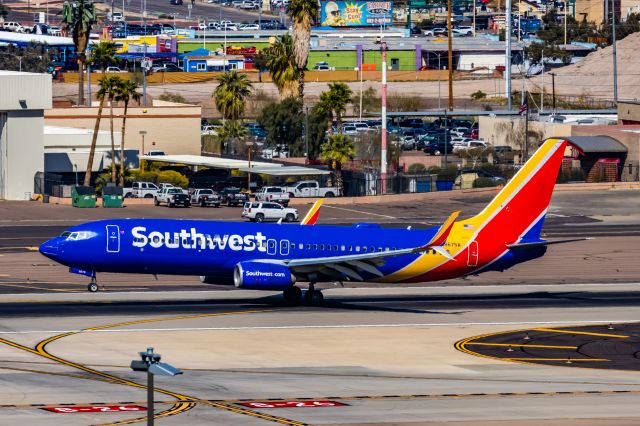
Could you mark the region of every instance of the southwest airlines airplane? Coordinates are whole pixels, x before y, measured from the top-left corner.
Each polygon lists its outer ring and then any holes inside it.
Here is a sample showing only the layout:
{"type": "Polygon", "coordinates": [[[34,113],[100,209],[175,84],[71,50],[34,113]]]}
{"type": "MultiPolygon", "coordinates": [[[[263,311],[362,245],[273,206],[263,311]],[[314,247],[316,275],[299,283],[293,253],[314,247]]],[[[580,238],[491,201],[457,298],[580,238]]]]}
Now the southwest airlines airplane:
{"type": "Polygon", "coordinates": [[[70,272],[91,276],[90,292],[98,291],[96,274],[100,272],[187,275],[199,276],[206,283],[234,284],[237,288],[282,291],[287,302],[298,303],[303,297],[301,289],[295,285],[297,281],[309,282],[309,290],[303,295],[306,303],[317,304],[322,302],[323,295],[314,285],[320,282],[362,281],[384,283],[405,283],[444,280],[489,271],[502,271],[515,265],[544,255],[547,245],[555,242],[540,239],[540,234],[567,143],[560,139],[548,139],[486,207],[477,216],[457,221],[458,212],[453,213],[441,226],[428,229],[386,229],[374,224],[358,224],[351,226],[311,226],[317,217],[319,205],[314,206],[301,225],[294,225],[196,220],[150,219],[124,219],[95,221],[73,227],[59,236],[44,243],[39,249],[42,254],[70,268],[70,272]]]}

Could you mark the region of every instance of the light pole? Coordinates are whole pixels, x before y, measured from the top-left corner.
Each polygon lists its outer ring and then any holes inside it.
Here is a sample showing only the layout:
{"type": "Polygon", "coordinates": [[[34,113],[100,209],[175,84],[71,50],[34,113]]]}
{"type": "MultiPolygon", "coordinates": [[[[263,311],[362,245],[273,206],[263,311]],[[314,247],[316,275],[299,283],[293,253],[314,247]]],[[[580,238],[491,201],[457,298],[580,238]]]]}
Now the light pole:
{"type": "MultiPolygon", "coordinates": [[[[140,130],[139,133],[141,136],[141,155],[144,155],[145,149],[145,136],[147,133],[147,131],[145,130],[140,130]]],[[[145,168],[144,167],[145,164],[142,162],[145,160],[140,159],[140,163],[139,166],[142,171],[144,171],[145,168]]]]}
{"type": "Polygon", "coordinates": [[[362,66],[355,68],[359,73],[360,84],[359,91],[360,89],[359,98],[359,122],[362,122],[362,112],[363,92],[363,73],[362,66]]]}
{"type": "MultiPolygon", "coordinates": [[[[441,79],[442,78],[438,77],[438,109],[441,109],[441,79]]],[[[436,53],[436,54],[438,58],[438,69],[441,70],[441,64],[440,60],[441,58],[441,53],[436,53]]]]}
{"type": "Polygon", "coordinates": [[[248,175],[248,191],[250,195],[251,193],[251,153],[252,147],[255,143],[251,141],[246,141],[246,145],[248,148],[248,170],[249,168],[248,175]]]}
{"type": "Polygon", "coordinates": [[[154,375],[167,376],[173,377],[174,376],[183,374],[182,371],[166,363],[159,362],[161,358],[160,354],[154,353],[153,347],[148,347],[146,352],[139,352],[141,360],[132,360],[130,366],[133,371],[142,372],[147,372],[147,426],[154,426],[154,375]]]}
{"type": "Polygon", "coordinates": [[[512,19],[511,12],[512,5],[511,0],[506,0],[506,8],[505,13],[506,21],[505,40],[506,44],[505,49],[505,89],[507,100],[507,107],[509,111],[512,109],[511,86],[511,33],[512,19]]]}
{"type": "Polygon", "coordinates": [[[447,20],[448,42],[448,107],[450,111],[453,111],[453,68],[452,45],[452,0],[447,0],[447,20]]]}
{"type": "Polygon", "coordinates": [[[305,164],[309,164],[309,125],[308,127],[309,119],[309,108],[310,107],[306,106],[305,125],[305,164]]]}
{"type": "MultiPolygon", "coordinates": [[[[612,48],[613,70],[613,77],[614,101],[617,106],[618,98],[618,94],[617,71],[617,59],[616,36],[616,14],[615,4],[614,0],[611,0],[612,5],[611,10],[612,8],[612,48]]],[[[566,13],[565,16],[566,19],[566,13]]]]}
{"type": "Polygon", "coordinates": [[[387,156],[387,74],[386,55],[387,47],[386,42],[381,39],[381,55],[382,69],[381,108],[382,115],[381,132],[381,164],[380,173],[382,189],[381,194],[386,194],[387,156]]]}

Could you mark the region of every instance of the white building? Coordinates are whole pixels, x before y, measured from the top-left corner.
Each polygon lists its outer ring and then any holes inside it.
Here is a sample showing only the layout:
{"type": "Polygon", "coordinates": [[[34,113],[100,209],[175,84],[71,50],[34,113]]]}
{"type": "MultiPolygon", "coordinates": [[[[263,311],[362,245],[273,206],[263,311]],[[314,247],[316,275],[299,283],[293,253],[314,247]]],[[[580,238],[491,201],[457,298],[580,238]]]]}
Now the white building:
{"type": "Polygon", "coordinates": [[[31,198],[34,188],[34,179],[36,172],[44,171],[44,132],[44,110],[52,108],[52,79],[50,74],[25,73],[0,70],[0,199],[17,200],[25,200],[31,198]]]}

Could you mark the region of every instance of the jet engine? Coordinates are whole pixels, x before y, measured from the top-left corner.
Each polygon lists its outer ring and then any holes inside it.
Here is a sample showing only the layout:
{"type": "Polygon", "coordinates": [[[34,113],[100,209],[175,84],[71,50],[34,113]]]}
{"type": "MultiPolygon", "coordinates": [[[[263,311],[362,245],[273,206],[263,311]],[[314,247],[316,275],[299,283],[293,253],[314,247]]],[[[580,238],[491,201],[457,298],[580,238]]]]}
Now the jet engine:
{"type": "Polygon", "coordinates": [[[279,264],[249,261],[247,262],[241,262],[237,264],[234,270],[234,285],[238,288],[260,290],[283,290],[289,288],[296,282],[296,278],[286,266],[279,264]]]}

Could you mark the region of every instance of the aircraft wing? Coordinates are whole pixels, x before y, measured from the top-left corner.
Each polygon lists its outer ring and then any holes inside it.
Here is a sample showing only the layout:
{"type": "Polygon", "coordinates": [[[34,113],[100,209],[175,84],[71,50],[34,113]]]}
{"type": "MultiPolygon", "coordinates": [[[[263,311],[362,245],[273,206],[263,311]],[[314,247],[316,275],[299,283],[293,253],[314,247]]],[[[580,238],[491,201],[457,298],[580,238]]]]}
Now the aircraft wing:
{"type": "Polygon", "coordinates": [[[282,263],[288,267],[294,273],[310,274],[315,272],[322,273],[328,273],[343,274],[355,280],[363,281],[363,278],[358,271],[364,271],[381,277],[385,274],[379,271],[378,266],[384,263],[384,259],[391,257],[422,252],[433,249],[447,258],[452,259],[451,255],[442,247],[449,235],[452,227],[456,219],[460,212],[454,212],[443,224],[431,240],[424,245],[410,248],[344,255],[345,256],[330,256],[314,258],[295,259],[283,260],[282,263]]]}

